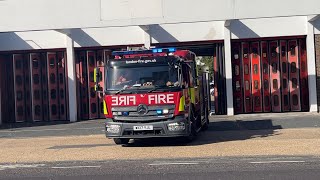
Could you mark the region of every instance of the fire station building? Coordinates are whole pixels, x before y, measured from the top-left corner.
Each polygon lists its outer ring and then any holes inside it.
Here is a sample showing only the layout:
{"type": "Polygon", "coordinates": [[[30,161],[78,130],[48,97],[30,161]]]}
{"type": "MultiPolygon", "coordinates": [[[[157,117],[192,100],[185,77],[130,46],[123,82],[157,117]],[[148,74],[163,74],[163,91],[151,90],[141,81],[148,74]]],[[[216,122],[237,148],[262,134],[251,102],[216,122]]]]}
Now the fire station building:
{"type": "Polygon", "coordinates": [[[94,90],[94,68],[103,65],[111,56],[111,51],[141,47],[175,47],[179,49],[188,49],[200,56],[210,56],[214,57],[215,110],[216,114],[234,115],[247,113],[318,112],[320,101],[320,0],[245,0],[100,0],[78,0],[74,1],[56,0],[6,0],[0,2],[0,124],[9,123],[47,121],[76,121],[90,119],[103,118],[103,99],[94,90]]]}

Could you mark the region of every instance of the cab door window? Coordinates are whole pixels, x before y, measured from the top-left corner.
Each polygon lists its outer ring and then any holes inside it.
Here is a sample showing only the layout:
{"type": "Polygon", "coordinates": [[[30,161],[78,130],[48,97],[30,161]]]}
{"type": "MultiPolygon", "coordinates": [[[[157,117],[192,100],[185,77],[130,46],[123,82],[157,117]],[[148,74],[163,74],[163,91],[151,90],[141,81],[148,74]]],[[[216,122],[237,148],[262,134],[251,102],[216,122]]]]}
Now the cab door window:
{"type": "Polygon", "coordinates": [[[192,75],[192,81],[194,86],[197,86],[197,73],[196,64],[193,62],[190,63],[190,64],[192,75]]]}
{"type": "Polygon", "coordinates": [[[190,85],[193,85],[193,83],[191,83],[192,78],[193,80],[192,75],[190,70],[190,66],[186,64],[185,63],[182,67],[182,86],[183,84],[186,88],[193,87],[190,85]]]}

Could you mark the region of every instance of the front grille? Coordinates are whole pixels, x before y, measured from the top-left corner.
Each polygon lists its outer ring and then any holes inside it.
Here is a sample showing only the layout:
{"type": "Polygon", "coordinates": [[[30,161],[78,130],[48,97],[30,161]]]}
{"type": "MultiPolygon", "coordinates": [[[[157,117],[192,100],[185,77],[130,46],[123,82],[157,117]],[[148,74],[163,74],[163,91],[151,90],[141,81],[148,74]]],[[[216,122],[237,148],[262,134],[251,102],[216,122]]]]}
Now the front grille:
{"type": "Polygon", "coordinates": [[[117,122],[121,122],[138,123],[140,122],[145,123],[150,122],[165,121],[169,119],[173,118],[174,115],[175,105],[163,105],[161,106],[148,106],[148,112],[145,114],[140,115],[137,111],[138,106],[122,107],[114,107],[111,109],[113,114],[113,120],[117,122]],[[166,114],[157,114],[157,110],[162,110],[164,109],[168,109],[170,113],[166,114]],[[123,114],[124,112],[129,114],[127,115],[118,115],[119,112],[123,114]]]}

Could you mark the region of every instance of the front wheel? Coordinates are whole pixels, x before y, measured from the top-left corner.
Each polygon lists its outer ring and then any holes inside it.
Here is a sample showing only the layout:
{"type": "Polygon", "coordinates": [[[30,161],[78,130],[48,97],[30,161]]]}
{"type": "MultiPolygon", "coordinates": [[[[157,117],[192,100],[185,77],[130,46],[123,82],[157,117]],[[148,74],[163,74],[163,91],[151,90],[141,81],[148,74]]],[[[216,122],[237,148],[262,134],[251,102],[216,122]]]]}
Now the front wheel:
{"type": "Polygon", "coordinates": [[[209,118],[208,111],[206,110],[205,114],[205,118],[204,116],[206,122],[203,124],[202,129],[203,131],[204,129],[204,131],[208,129],[209,125],[209,118]]]}
{"type": "Polygon", "coordinates": [[[189,135],[185,137],[184,138],[185,142],[189,143],[190,142],[191,142],[196,138],[197,134],[196,121],[196,117],[194,115],[194,111],[191,107],[189,111],[190,112],[189,116],[190,126],[190,130],[191,130],[189,135]]]}
{"type": "Polygon", "coordinates": [[[112,139],[114,140],[115,144],[120,145],[124,145],[128,144],[130,139],[116,138],[112,139]]]}

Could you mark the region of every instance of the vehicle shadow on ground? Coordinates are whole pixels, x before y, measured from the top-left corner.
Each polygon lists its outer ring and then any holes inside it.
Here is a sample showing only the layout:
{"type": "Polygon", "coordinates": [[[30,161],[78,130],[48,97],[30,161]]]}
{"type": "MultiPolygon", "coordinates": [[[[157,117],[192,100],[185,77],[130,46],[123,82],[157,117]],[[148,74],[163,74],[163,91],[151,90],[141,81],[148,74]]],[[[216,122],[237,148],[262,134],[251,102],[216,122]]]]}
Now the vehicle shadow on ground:
{"type": "Polygon", "coordinates": [[[264,120],[244,121],[230,121],[210,122],[208,130],[200,132],[194,141],[187,143],[181,138],[158,138],[135,140],[131,140],[129,144],[123,147],[146,147],[169,146],[195,146],[209,144],[224,142],[244,140],[256,138],[263,138],[278,135],[279,132],[274,131],[278,129],[282,129],[282,127],[277,125],[275,127],[272,123],[272,120],[268,119],[262,119],[264,120]]]}

